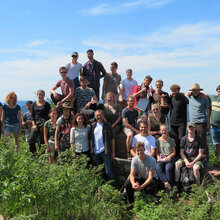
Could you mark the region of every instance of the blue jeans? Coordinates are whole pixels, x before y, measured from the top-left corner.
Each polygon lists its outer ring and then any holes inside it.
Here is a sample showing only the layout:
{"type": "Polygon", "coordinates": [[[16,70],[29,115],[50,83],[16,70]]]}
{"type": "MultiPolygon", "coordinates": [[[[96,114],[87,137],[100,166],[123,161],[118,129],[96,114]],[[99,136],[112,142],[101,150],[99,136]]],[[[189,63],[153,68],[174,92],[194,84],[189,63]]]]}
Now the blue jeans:
{"type": "Polygon", "coordinates": [[[111,154],[105,154],[104,150],[103,152],[99,153],[100,154],[95,154],[93,155],[93,159],[96,165],[99,165],[104,163],[104,166],[105,170],[108,180],[114,180],[114,175],[112,169],[111,158],[111,154]]]}
{"type": "Polygon", "coordinates": [[[216,127],[212,125],[211,128],[211,132],[213,144],[216,144],[214,145],[219,144],[220,144],[220,128],[218,127],[216,127]]]}
{"type": "Polygon", "coordinates": [[[163,183],[168,182],[172,185],[173,185],[173,174],[174,160],[172,157],[171,160],[168,162],[167,163],[163,162],[157,162],[156,169],[158,175],[160,179],[163,183]]]}

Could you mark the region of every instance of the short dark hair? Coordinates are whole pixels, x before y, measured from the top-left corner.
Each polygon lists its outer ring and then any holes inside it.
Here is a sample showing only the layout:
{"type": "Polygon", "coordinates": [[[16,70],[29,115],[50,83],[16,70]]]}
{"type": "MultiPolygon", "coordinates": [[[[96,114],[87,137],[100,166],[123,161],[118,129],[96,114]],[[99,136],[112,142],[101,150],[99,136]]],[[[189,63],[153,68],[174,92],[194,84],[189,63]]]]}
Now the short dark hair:
{"type": "Polygon", "coordinates": [[[87,52],[87,53],[92,52],[90,53],[94,53],[92,49],[88,49],[87,52]]]}
{"type": "Polygon", "coordinates": [[[76,127],[78,125],[77,121],[77,117],[82,116],[83,118],[83,125],[86,127],[88,123],[88,119],[87,119],[86,115],[85,115],[82,113],[77,113],[74,117],[72,123],[73,127],[76,127]]]}
{"type": "Polygon", "coordinates": [[[116,66],[114,67],[118,68],[118,64],[116,62],[112,62],[111,65],[116,66]]]}
{"type": "Polygon", "coordinates": [[[82,81],[87,80],[88,82],[88,80],[86,76],[80,76],[80,81],[82,81]]]}
{"type": "Polygon", "coordinates": [[[29,100],[26,102],[26,106],[27,105],[33,104],[33,101],[29,100]]]}
{"type": "Polygon", "coordinates": [[[142,124],[147,126],[148,128],[148,123],[145,121],[140,121],[139,126],[142,124]]]}
{"type": "Polygon", "coordinates": [[[172,91],[172,90],[176,89],[180,90],[180,86],[178,84],[174,84],[170,86],[170,90],[172,91]]]}
{"type": "Polygon", "coordinates": [[[220,85],[218,85],[216,89],[216,91],[220,90],[220,85]]]}
{"type": "Polygon", "coordinates": [[[144,79],[144,80],[149,79],[151,81],[154,79],[149,75],[147,75],[144,79]]]}

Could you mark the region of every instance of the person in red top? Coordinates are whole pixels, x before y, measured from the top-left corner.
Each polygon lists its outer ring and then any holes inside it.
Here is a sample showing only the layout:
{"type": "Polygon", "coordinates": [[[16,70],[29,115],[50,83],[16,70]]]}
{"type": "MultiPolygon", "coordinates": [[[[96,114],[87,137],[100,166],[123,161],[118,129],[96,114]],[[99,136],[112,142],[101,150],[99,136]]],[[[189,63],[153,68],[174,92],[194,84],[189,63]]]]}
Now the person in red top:
{"type": "Polygon", "coordinates": [[[134,88],[133,95],[135,97],[135,101],[134,108],[142,112],[147,112],[150,108],[153,101],[152,93],[150,87],[149,87],[153,79],[152,78],[150,75],[147,75],[144,80],[144,82],[140,85],[138,85],[134,88]],[[140,99],[141,98],[145,101],[149,103],[147,105],[146,103],[146,107],[144,110],[143,108],[141,109],[137,107],[138,103],[140,99]]]}
{"type": "Polygon", "coordinates": [[[70,79],[67,76],[67,68],[63,66],[59,68],[59,74],[61,75],[62,79],[60,80],[50,89],[51,97],[52,100],[57,107],[62,105],[65,102],[69,102],[71,106],[73,106],[74,100],[74,82],[70,79]],[[54,91],[58,88],[61,87],[62,95],[58,93],[57,93],[54,91]]]}

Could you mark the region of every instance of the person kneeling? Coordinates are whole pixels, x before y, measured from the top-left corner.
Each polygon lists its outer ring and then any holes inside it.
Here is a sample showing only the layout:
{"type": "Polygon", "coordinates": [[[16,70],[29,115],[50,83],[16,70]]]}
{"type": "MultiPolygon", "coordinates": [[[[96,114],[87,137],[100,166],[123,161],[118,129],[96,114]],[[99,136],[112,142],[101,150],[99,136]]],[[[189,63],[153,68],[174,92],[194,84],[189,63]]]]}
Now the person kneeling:
{"type": "Polygon", "coordinates": [[[126,180],[125,186],[128,198],[129,203],[132,204],[134,201],[134,192],[144,190],[146,194],[150,194],[154,196],[156,195],[157,189],[156,179],[154,177],[156,166],[156,161],[152,156],[148,155],[145,154],[144,142],[136,142],[135,146],[136,152],[136,156],[132,158],[130,173],[130,177],[126,180]]]}

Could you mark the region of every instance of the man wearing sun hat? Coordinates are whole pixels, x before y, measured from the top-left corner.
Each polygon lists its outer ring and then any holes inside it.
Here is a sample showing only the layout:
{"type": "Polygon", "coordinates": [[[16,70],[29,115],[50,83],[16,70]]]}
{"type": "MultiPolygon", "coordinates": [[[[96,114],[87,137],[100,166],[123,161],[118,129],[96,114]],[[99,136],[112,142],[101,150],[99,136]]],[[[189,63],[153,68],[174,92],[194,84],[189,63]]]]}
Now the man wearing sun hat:
{"type": "Polygon", "coordinates": [[[207,96],[203,96],[205,95],[200,92],[203,90],[198,83],[194,83],[189,91],[191,91],[190,95],[187,96],[187,97],[189,101],[189,119],[190,121],[195,123],[197,133],[202,139],[204,147],[204,158],[206,162],[208,159],[209,154],[207,142],[207,138],[206,131],[209,130],[210,107],[210,102],[207,96]]]}

